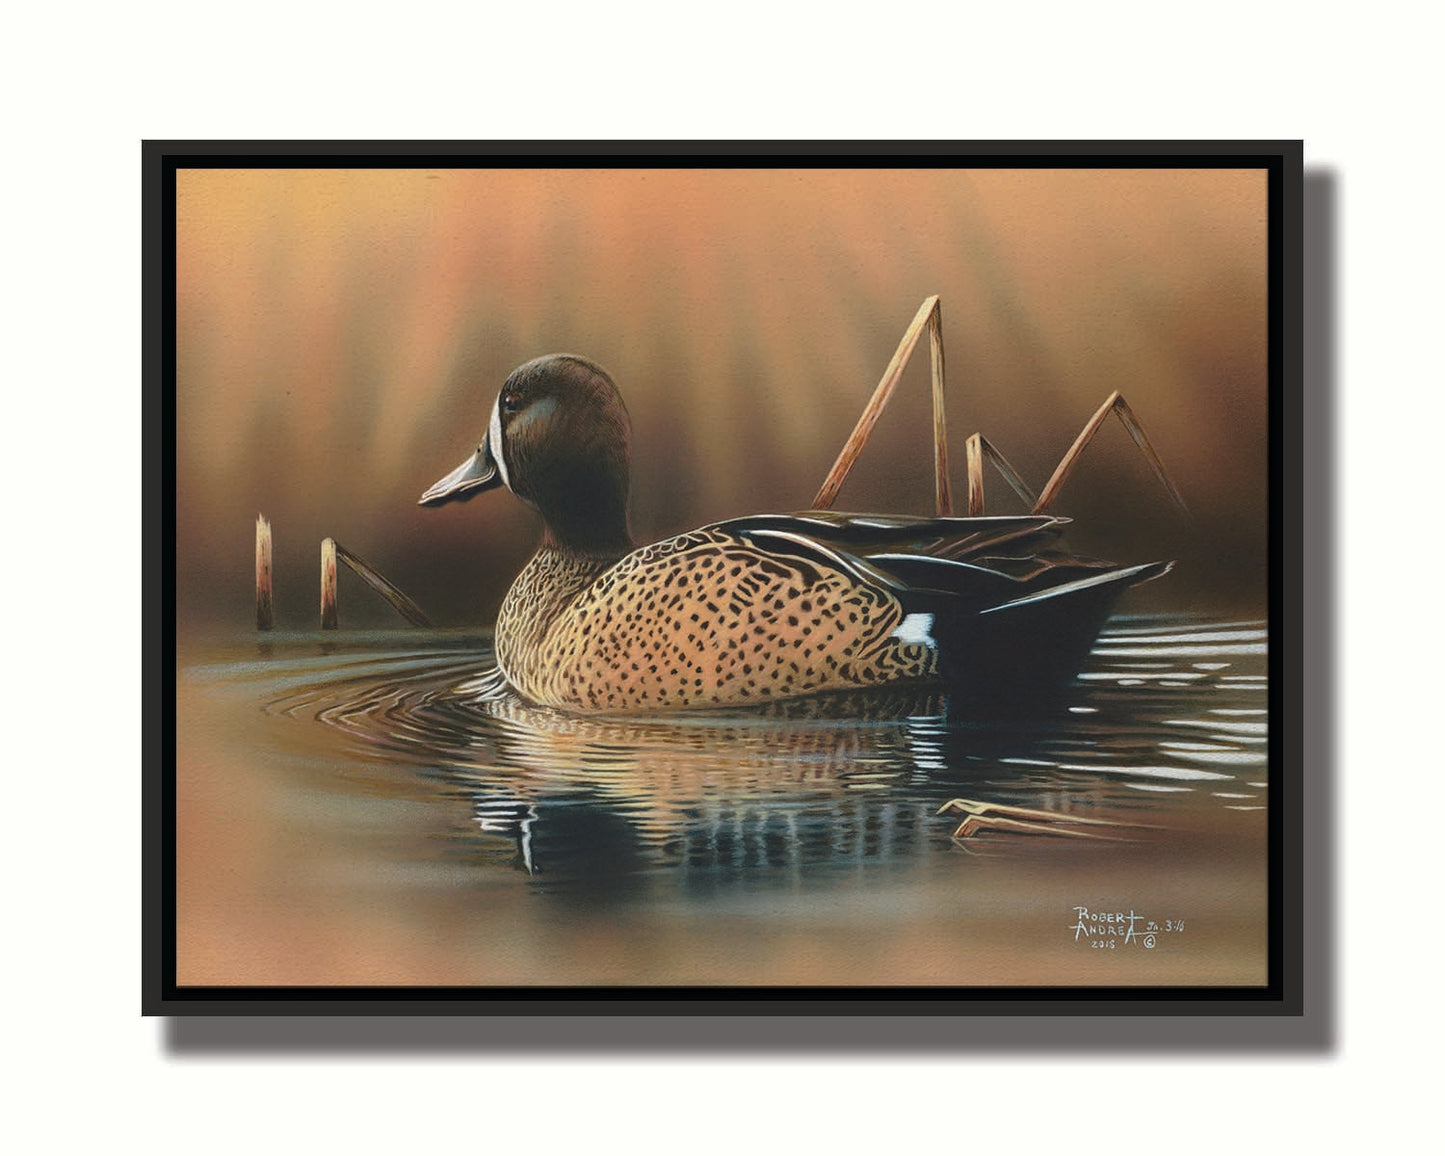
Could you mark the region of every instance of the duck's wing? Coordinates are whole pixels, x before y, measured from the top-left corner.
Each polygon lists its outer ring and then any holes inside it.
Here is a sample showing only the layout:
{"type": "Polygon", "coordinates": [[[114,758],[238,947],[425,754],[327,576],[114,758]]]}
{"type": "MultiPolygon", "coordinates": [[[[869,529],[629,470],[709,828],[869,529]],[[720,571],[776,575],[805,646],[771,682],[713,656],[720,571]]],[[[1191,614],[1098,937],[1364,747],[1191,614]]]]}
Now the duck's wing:
{"type": "Polygon", "coordinates": [[[1010,554],[1036,552],[1054,543],[1069,519],[1046,515],[999,517],[923,517],[814,511],[787,514],[765,514],[736,519],[719,525],[719,529],[744,534],[754,531],[778,531],[801,535],[863,557],[879,553],[905,553],[967,560],[990,552],[1010,554]]]}
{"type": "Polygon", "coordinates": [[[960,596],[974,609],[1105,574],[1121,573],[1128,568],[1064,550],[1058,540],[1069,519],[1044,515],[1001,517],[917,517],[808,511],[790,515],[758,515],[721,523],[716,528],[785,552],[805,552],[809,542],[832,562],[850,562],[870,582],[882,577],[894,589],[930,590],[960,596]]]}

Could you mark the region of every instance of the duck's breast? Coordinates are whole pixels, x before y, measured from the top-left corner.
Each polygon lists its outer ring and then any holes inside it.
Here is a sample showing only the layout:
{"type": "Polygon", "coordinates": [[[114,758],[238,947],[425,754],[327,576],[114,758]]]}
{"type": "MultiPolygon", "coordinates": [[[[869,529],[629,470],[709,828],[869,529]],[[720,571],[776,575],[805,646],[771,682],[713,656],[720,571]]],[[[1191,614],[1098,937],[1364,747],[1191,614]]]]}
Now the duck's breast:
{"type": "Polygon", "coordinates": [[[588,558],[544,545],[529,561],[508,590],[498,614],[493,642],[499,666],[513,687],[537,701],[549,674],[549,657],[553,653],[548,641],[567,611],[613,564],[612,560],[588,558]]]}

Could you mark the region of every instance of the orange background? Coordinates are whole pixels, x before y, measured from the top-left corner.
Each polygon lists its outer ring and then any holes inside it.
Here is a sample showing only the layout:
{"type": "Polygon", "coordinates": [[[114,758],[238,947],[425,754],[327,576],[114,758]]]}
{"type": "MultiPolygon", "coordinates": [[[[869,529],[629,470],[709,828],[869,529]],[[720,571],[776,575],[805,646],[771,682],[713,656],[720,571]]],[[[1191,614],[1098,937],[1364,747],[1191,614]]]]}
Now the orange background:
{"type": "MultiPolygon", "coordinates": [[[[536,516],[505,492],[430,511],[415,499],[476,445],[497,389],[513,366],[547,351],[579,352],[604,364],[624,392],[634,425],[633,531],[640,542],[734,515],[806,508],[923,297],[942,294],[954,491],[963,502],[965,437],[981,429],[1038,489],[1095,407],[1115,388],[1123,390],[1194,510],[1195,522],[1181,520],[1120,427],[1110,422],[1065,488],[1055,510],[1078,518],[1071,544],[1121,561],[1178,558],[1176,573],[1135,593],[1133,608],[1263,610],[1266,542],[1266,179],[1262,170],[194,170],[177,174],[178,615],[182,630],[251,624],[253,520],[262,511],[273,521],[278,626],[315,626],[319,540],[329,533],[377,566],[444,624],[486,623],[537,538],[536,516]]],[[[932,501],[927,350],[921,345],[836,508],[928,512],[932,501]]],[[[342,625],[391,624],[392,611],[342,578],[342,625]]],[[[990,513],[1021,509],[1000,478],[987,475],[990,513]]]]}

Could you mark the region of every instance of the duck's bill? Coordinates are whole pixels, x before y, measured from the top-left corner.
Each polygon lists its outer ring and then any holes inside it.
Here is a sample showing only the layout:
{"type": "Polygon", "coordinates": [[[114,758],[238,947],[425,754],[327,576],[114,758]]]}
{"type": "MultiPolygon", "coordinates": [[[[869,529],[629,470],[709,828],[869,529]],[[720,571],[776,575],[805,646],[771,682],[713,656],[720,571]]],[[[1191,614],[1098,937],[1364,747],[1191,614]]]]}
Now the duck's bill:
{"type": "Polygon", "coordinates": [[[426,490],[419,500],[419,505],[428,507],[440,505],[451,501],[466,500],[477,494],[501,484],[501,477],[487,447],[483,445],[463,464],[426,490]]]}

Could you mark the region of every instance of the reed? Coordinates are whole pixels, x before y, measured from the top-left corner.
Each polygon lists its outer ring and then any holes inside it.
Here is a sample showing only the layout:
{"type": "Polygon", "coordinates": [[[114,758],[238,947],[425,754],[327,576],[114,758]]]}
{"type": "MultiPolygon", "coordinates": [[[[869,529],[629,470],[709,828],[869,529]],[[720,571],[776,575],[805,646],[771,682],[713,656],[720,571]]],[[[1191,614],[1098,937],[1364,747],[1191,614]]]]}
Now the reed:
{"type": "Polygon", "coordinates": [[[331,543],[336,556],[399,612],[407,621],[416,626],[428,627],[433,624],[422,609],[409,597],[373,567],[349,549],[331,539],[326,540],[331,543]]]}
{"type": "Polygon", "coordinates": [[[1115,414],[1143,454],[1157,477],[1175,503],[1187,514],[1188,508],[1182,495],[1167,473],[1161,460],[1137,419],[1120,392],[1116,390],[1105,401],[1090,419],[1059,463],[1033,507],[1033,513],[1044,513],[1056,498],[1063,484],[1076,465],[1081,455],[1111,413],[1115,414]]]}
{"type": "MultiPolygon", "coordinates": [[[[936,515],[942,517],[953,515],[947,449],[944,382],[945,368],[940,297],[936,294],[925,299],[905,332],[880,381],[814,499],[812,509],[830,509],[892,395],[924,328],[929,331],[932,393],[936,515]]],[[[1116,389],[1096,411],[1057,466],[1041,494],[1036,497],[1021,475],[981,433],[971,434],[966,446],[968,487],[967,514],[971,517],[984,517],[983,462],[990,461],[1017,495],[1038,515],[1046,512],[1085,450],[1111,413],[1117,416],[1172,499],[1188,515],[1188,507],[1134,413],[1116,389]]]]}
{"type": "Polygon", "coordinates": [[[262,515],[258,514],[256,526],[255,547],[256,613],[256,629],[262,631],[270,631],[273,627],[272,541],[270,522],[262,515]]]}
{"type": "Polygon", "coordinates": [[[985,508],[984,498],[983,475],[984,452],[982,448],[982,434],[974,433],[968,439],[966,443],[967,489],[967,516],[972,517],[982,516],[985,508]]]}
{"type": "Polygon", "coordinates": [[[328,537],[321,542],[321,630],[335,630],[338,625],[337,594],[336,584],[337,574],[337,544],[333,538],[328,537]]]}
{"type": "Polygon", "coordinates": [[[929,315],[928,327],[930,340],[930,354],[935,462],[935,488],[936,512],[938,516],[951,516],[953,511],[949,476],[944,389],[944,349],[942,335],[941,299],[934,296],[934,306],[929,315]]]}
{"type": "Polygon", "coordinates": [[[938,516],[951,515],[951,495],[949,486],[944,408],[944,355],[942,339],[940,297],[934,295],[925,299],[914,318],[907,328],[878,385],[813,501],[812,508],[821,510],[831,508],[891,396],[925,327],[930,332],[930,354],[933,394],[933,422],[935,457],[935,493],[938,516]]]}
{"type": "Polygon", "coordinates": [[[984,516],[985,504],[983,482],[983,466],[986,461],[991,463],[1027,507],[1032,509],[1037,501],[1037,496],[1018,472],[986,437],[980,433],[974,433],[968,440],[966,449],[968,474],[968,516],[984,516]]]}
{"type": "Polygon", "coordinates": [[[412,625],[428,627],[433,625],[428,615],[408,596],[366,561],[333,538],[329,537],[321,542],[321,630],[333,630],[338,628],[337,565],[340,561],[356,574],[400,613],[412,625]]]}

